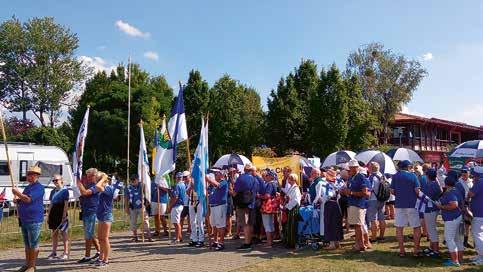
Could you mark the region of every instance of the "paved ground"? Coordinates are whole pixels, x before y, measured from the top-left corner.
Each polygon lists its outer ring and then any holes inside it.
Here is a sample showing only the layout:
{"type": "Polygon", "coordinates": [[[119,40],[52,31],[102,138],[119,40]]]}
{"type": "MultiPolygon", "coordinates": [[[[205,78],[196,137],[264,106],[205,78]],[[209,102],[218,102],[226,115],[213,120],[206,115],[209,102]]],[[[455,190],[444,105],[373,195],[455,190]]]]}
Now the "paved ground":
{"type": "MultiPolygon", "coordinates": [[[[256,246],[252,252],[242,252],[235,250],[242,241],[227,241],[226,248],[223,252],[216,252],[206,248],[200,249],[188,247],[184,245],[171,246],[166,237],[151,243],[139,243],[131,242],[128,233],[117,233],[111,238],[112,252],[109,267],[101,269],[107,271],[147,271],[151,272],[158,271],[228,271],[268,259],[286,252],[281,246],[276,246],[272,249],[265,249],[261,246],[256,246]]],[[[50,245],[46,244],[42,245],[37,267],[37,271],[95,271],[100,269],[87,265],[80,265],[75,262],[83,256],[83,241],[73,241],[71,259],[66,261],[54,260],[47,260],[46,258],[50,252],[50,245]]],[[[15,271],[23,264],[24,258],[23,249],[14,249],[0,252],[0,272],[7,271],[15,271]]]]}

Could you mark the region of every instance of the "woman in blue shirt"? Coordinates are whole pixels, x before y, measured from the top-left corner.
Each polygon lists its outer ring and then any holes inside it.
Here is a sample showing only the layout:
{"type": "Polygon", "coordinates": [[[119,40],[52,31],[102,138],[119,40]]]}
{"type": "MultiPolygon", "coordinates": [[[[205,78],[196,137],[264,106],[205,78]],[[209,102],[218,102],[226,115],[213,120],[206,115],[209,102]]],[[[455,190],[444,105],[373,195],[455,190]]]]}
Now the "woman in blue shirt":
{"type": "Polygon", "coordinates": [[[16,187],[12,187],[12,193],[17,197],[16,201],[18,206],[18,211],[25,248],[26,260],[26,264],[18,271],[35,271],[36,262],[39,252],[39,240],[44,214],[43,198],[45,193],[44,186],[37,181],[41,173],[41,169],[37,166],[31,166],[27,172],[27,182],[29,183],[22,192],[16,187]]]}
{"type": "MultiPolygon", "coordinates": [[[[439,242],[437,228],[437,217],[439,213],[439,209],[434,205],[427,205],[424,214],[424,218],[427,229],[428,235],[429,240],[430,238],[430,249],[424,253],[429,256],[435,257],[439,256],[439,242]]],[[[433,201],[437,201],[440,197],[442,193],[442,189],[436,179],[437,175],[437,169],[431,168],[426,171],[427,182],[426,182],[424,187],[422,187],[422,192],[433,201]]]]}
{"type": "Polygon", "coordinates": [[[450,253],[451,259],[444,262],[444,266],[460,266],[460,263],[463,259],[463,253],[464,249],[462,233],[460,229],[462,221],[462,214],[459,205],[461,202],[460,195],[454,187],[457,181],[456,177],[451,176],[447,176],[445,180],[446,190],[440,200],[440,204],[437,205],[441,211],[444,223],[444,235],[447,248],[450,253]]]}
{"type": "Polygon", "coordinates": [[[108,265],[108,257],[111,249],[109,239],[110,230],[113,219],[112,211],[113,203],[113,199],[115,188],[110,184],[110,180],[106,174],[102,172],[98,172],[97,176],[98,180],[96,187],[97,192],[99,192],[99,202],[96,214],[98,222],[98,236],[101,252],[99,260],[94,264],[99,267],[104,267],[108,265]]]}
{"type": "Polygon", "coordinates": [[[68,219],[67,215],[68,207],[69,194],[68,190],[64,186],[62,176],[56,173],[53,177],[52,182],[54,183],[55,187],[50,193],[49,199],[50,203],[48,215],[48,221],[49,229],[52,230],[52,253],[48,257],[48,259],[61,259],[63,260],[68,259],[68,248],[69,250],[68,241],[68,219]],[[64,250],[63,254],[61,256],[57,256],[58,237],[60,232],[62,235],[64,250]]]}

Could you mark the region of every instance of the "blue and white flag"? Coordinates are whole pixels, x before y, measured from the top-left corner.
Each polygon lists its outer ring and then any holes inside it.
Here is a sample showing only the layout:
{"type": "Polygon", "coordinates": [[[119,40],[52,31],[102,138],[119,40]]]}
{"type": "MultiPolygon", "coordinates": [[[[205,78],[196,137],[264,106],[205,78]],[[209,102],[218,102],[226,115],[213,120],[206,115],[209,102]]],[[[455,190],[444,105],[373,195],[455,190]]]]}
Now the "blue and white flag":
{"type": "Polygon", "coordinates": [[[85,113],[83,121],[79,130],[74,150],[72,163],[73,163],[72,167],[73,175],[73,182],[70,187],[73,189],[74,197],[77,198],[81,195],[77,186],[77,181],[81,179],[82,177],[83,158],[85,139],[87,135],[89,114],[90,107],[87,107],[86,113],[85,113]]]}
{"type": "Polygon", "coordinates": [[[59,230],[63,232],[67,232],[69,225],[68,219],[67,219],[61,223],[58,227],[59,230]]]}
{"type": "Polygon", "coordinates": [[[205,124],[202,118],[202,125],[199,142],[195,152],[194,157],[192,169],[192,175],[194,182],[194,189],[198,198],[199,203],[198,207],[203,209],[202,211],[202,215],[205,216],[207,203],[206,202],[206,183],[205,178],[209,167],[208,150],[208,123],[205,124]]]}
{"type": "Polygon", "coordinates": [[[140,127],[140,142],[138,160],[138,175],[139,181],[143,183],[144,189],[144,196],[149,203],[151,202],[151,181],[149,173],[150,169],[149,161],[148,161],[146,145],[145,141],[144,132],[142,125],[140,127]]]}
{"type": "Polygon", "coordinates": [[[420,191],[417,197],[415,208],[421,213],[424,213],[426,209],[426,207],[431,208],[433,207],[433,200],[432,200],[421,191],[420,191]]]}
{"type": "Polygon", "coordinates": [[[161,154],[157,155],[158,158],[157,163],[158,167],[156,173],[158,175],[161,177],[175,170],[177,151],[177,144],[178,144],[188,139],[188,135],[185,114],[183,94],[183,86],[180,85],[180,90],[177,97],[175,105],[173,107],[169,121],[167,126],[164,130],[162,129],[161,133],[160,142],[166,142],[165,146],[162,147],[166,150],[161,154]]]}

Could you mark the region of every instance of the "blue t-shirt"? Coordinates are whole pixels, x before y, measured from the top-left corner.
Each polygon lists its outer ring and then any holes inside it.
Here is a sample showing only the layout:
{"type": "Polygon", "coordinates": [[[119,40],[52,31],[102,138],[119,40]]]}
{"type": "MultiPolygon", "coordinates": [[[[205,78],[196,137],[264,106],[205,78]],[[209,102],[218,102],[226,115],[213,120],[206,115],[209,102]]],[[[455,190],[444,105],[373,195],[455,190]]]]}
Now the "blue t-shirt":
{"type": "Polygon", "coordinates": [[[37,181],[33,183],[26,186],[22,193],[30,197],[32,202],[28,203],[25,203],[19,200],[18,205],[18,210],[19,216],[21,223],[25,224],[34,223],[39,223],[43,222],[44,213],[44,209],[43,200],[45,192],[44,186],[37,181]]]}
{"type": "MultiPolygon", "coordinates": [[[[459,181],[455,184],[455,188],[463,200],[464,202],[464,196],[466,195],[464,185],[461,183],[464,181],[459,181]]],[[[458,203],[461,205],[465,204],[462,202],[463,203],[458,203]]]]}
{"type": "Polygon", "coordinates": [[[473,213],[473,216],[476,217],[483,218],[483,178],[480,178],[478,181],[474,182],[474,183],[473,187],[469,190],[475,195],[471,198],[470,208],[473,213]]]}
{"type": "Polygon", "coordinates": [[[256,192],[259,194],[263,194],[264,192],[265,183],[263,179],[259,176],[257,175],[253,177],[256,179],[256,188],[257,186],[256,192]]]}
{"type": "Polygon", "coordinates": [[[425,175],[417,177],[419,182],[420,182],[420,187],[421,191],[425,192],[423,191],[425,190],[428,183],[427,176],[425,175]]]}
{"type": "MultiPolygon", "coordinates": [[[[436,180],[426,182],[426,186],[423,187],[422,192],[432,200],[437,201],[440,197],[442,193],[442,190],[439,184],[436,180]]],[[[425,213],[429,213],[440,210],[434,205],[431,206],[433,207],[428,207],[428,205],[426,205],[425,213]]]]}
{"type": "Polygon", "coordinates": [[[416,192],[416,188],[420,188],[420,184],[416,175],[407,171],[399,171],[393,176],[390,188],[394,190],[396,198],[395,201],[395,208],[415,208],[417,197],[416,192]]]}
{"type": "Polygon", "coordinates": [[[213,185],[209,186],[209,202],[210,206],[216,206],[220,205],[227,204],[228,188],[228,182],[225,180],[221,180],[218,187],[213,186],[213,185]]]}
{"type": "Polygon", "coordinates": [[[83,216],[89,216],[95,214],[96,214],[99,201],[99,195],[95,186],[95,183],[90,183],[85,185],[84,185],[87,190],[90,190],[94,193],[89,196],[81,196],[79,197],[81,209],[83,216]]]}
{"type": "Polygon", "coordinates": [[[267,194],[273,197],[275,196],[277,191],[277,186],[278,188],[276,181],[269,181],[271,182],[266,182],[264,188],[263,193],[264,195],[267,194]]]}
{"type": "Polygon", "coordinates": [[[69,193],[67,188],[62,188],[58,190],[56,188],[52,190],[51,190],[50,194],[49,199],[51,202],[51,204],[63,204],[64,202],[69,200],[69,193]]]}
{"type": "Polygon", "coordinates": [[[184,182],[181,181],[177,183],[176,184],[173,190],[173,197],[177,197],[177,201],[174,203],[174,207],[181,206],[185,205],[184,204],[187,200],[186,186],[184,182]]]}
{"type": "Polygon", "coordinates": [[[159,189],[159,187],[153,180],[151,183],[151,200],[152,202],[168,204],[168,193],[165,191],[161,189],[159,189]],[[158,189],[159,191],[159,202],[158,199],[158,189]]]}
{"type": "Polygon", "coordinates": [[[318,178],[313,181],[315,182],[313,182],[309,185],[308,192],[310,196],[310,200],[312,203],[315,199],[317,194],[316,189],[318,183],[321,182],[322,182],[322,178],[318,177],[318,178]]]}
{"type": "Polygon", "coordinates": [[[127,187],[125,189],[125,193],[124,191],[125,196],[127,196],[129,200],[129,208],[134,209],[141,209],[142,207],[142,188],[141,183],[139,183],[135,186],[131,184],[127,187]]]}
{"type": "MultiPolygon", "coordinates": [[[[348,185],[348,189],[349,189],[353,192],[361,192],[365,188],[369,188],[369,182],[367,178],[358,172],[356,175],[349,178],[348,185]]],[[[364,209],[368,208],[367,207],[367,198],[365,197],[357,197],[352,195],[348,197],[348,205],[351,206],[355,206],[364,209]]]]}
{"type": "Polygon", "coordinates": [[[104,192],[100,192],[99,195],[99,201],[96,214],[98,220],[101,221],[106,221],[112,218],[113,198],[115,189],[114,186],[110,185],[106,185],[104,189],[104,192]]]}
{"type": "MultiPolygon", "coordinates": [[[[440,201],[442,205],[446,205],[450,203],[455,201],[459,203],[460,201],[458,192],[453,188],[454,189],[447,190],[443,195],[440,200],[440,201]]],[[[461,214],[460,206],[458,206],[458,207],[452,210],[443,210],[441,211],[442,217],[444,221],[451,221],[459,217],[461,214]]]]}
{"type": "Polygon", "coordinates": [[[257,190],[258,190],[257,185],[257,181],[252,175],[245,173],[238,177],[234,185],[234,191],[238,194],[242,194],[243,192],[252,191],[253,198],[252,201],[253,202],[248,205],[248,208],[254,208],[255,206],[255,202],[257,190]]]}

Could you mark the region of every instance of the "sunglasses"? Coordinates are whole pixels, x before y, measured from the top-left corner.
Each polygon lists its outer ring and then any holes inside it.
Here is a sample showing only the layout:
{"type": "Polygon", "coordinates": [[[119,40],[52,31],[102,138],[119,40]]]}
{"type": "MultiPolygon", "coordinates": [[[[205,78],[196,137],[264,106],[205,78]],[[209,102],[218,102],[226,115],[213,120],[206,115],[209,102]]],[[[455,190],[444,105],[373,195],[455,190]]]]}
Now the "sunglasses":
{"type": "Polygon", "coordinates": [[[55,182],[61,180],[59,179],[52,179],[52,182],[55,182]]]}

